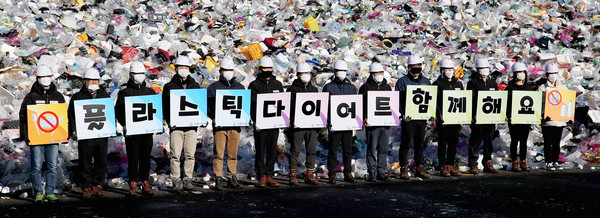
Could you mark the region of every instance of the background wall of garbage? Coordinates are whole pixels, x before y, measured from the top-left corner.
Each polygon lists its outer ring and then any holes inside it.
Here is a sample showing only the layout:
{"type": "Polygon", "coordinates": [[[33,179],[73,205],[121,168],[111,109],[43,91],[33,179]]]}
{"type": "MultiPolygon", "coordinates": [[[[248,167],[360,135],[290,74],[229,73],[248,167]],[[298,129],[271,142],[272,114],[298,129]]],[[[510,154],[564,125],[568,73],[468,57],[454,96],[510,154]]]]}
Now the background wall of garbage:
{"type": "MultiPolygon", "coordinates": [[[[577,91],[576,125],[564,131],[561,146],[561,159],[567,168],[580,168],[587,162],[597,162],[600,157],[600,135],[588,112],[600,108],[600,56],[600,2],[590,0],[488,1],[460,0],[397,1],[319,0],[274,1],[268,0],[239,1],[235,0],[154,0],[142,1],[120,0],[0,0],[0,118],[2,122],[0,145],[0,188],[4,194],[29,189],[29,148],[18,137],[18,108],[35,79],[34,70],[38,64],[47,64],[54,70],[57,87],[67,97],[78,91],[82,84],[81,75],[87,68],[95,67],[100,70],[103,82],[115,98],[119,87],[127,81],[129,66],[133,60],[142,60],[149,72],[148,82],[158,94],[175,72],[170,61],[180,55],[187,55],[195,63],[194,76],[204,87],[218,79],[218,61],[226,55],[235,57],[237,79],[246,86],[253,80],[258,59],[264,55],[274,57],[276,77],[288,86],[295,79],[294,70],[298,62],[305,61],[313,65],[316,85],[320,88],[332,77],[331,63],[338,58],[349,62],[351,79],[358,88],[368,76],[368,66],[376,60],[386,67],[385,77],[393,83],[406,73],[405,62],[410,53],[424,57],[424,75],[434,81],[440,73],[436,63],[444,57],[452,57],[457,67],[456,75],[466,84],[472,71],[474,59],[487,56],[493,64],[493,76],[500,83],[506,83],[511,75],[509,68],[517,59],[528,65],[530,83],[543,84],[543,66],[552,61],[559,63],[562,77],[568,88],[577,91]]],[[[152,183],[162,190],[170,185],[168,157],[169,137],[167,133],[154,135],[155,145],[152,154],[152,183]]],[[[109,184],[119,187],[125,184],[127,159],[123,136],[109,139],[109,184]]],[[[76,141],[60,146],[58,192],[72,188],[77,180],[75,174],[78,158],[76,141]]],[[[208,180],[212,172],[212,134],[210,127],[199,129],[196,162],[198,180],[208,180]]],[[[240,178],[254,178],[254,143],[251,130],[244,128],[240,143],[238,170],[240,178]]],[[[510,139],[506,125],[498,125],[494,146],[493,162],[500,168],[508,168],[510,139]]],[[[543,142],[539,127],[533,126],[528,142],[528,158],[534,169],[539,168],[543,159],[543,142]]],[[[366,174],[364,133],[357,130],[353,147],[353,173],[359,178],[366,174]]],[[[400,127],[392,129],[388,169],[397,174],[400,127]]],[[[279,154],[276,169],[280,174],[287,174],[289,145],[283,130],[279,140],[279,154]]],[[[319,139],[317,159],[320,177],[326,176],[327,132],[322,130],[319,139]]],[[[437,164],[435,130],[428,129],[426,151],[427,167],[432,170],[437,164]]],[[[464,125],[458,149],[458,164],[466,167],[466,153],[470,129],[464,125]]],[[[303,152],[299,160],[306,158],[303,152]]]]}

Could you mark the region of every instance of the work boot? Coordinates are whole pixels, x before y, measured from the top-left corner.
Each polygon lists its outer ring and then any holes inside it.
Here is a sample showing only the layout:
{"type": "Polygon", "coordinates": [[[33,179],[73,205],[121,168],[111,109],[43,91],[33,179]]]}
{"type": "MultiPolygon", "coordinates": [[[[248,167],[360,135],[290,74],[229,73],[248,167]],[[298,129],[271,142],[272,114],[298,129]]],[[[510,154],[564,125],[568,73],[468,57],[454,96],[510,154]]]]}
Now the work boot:
{"type": "Polygon", "coordinates": [[[499,170],[494,168],[493,166],[493,162],[492,160],[488,160],[484,165],[484,170],[482,170],[486,173],[498,173],[499,171],[499,170]]]}
{"type": "Polygon", "coordinates": [[[100,198],[106,198],[105,193],[103,191],[103,186],[99,185],[98,185],[94,187],[93,188],[93,197],[100,198]]]}
{"type": "Polygon", "coordinates": [[[526,160],[522,160],[521,163],[521,168],[523,171],[527,171],[527,172],[531,170],[529,166],[527,161],[526,160]]]}
{"type": "Polygon", "coordinates": [[[443,177],[449,177],[451,176],[449,171],[448,170],[449,166],[447,165],[443,165],[441,168],[440,176],[441,175],[443,177]]]}
{"type": "Polygon", "coordinates": [[[91,199],[93,194],[92,188],[83,188],[83,193],[82,197],[85,199],[91,199]]]}
{"type": "Polygon", "coordinates": [[[512,167],[512,171],[516,172],[520,172],[522,171],[521,166],[521,162],[516,160],[514,162],[513,160],[512,167]]]}
{"type": "Polygon", "coordinates": [[[328,183],[331,184],[336,184],[337,180],[336,182],[336,178],[335,174],[329,174],[328,179],[329,177],[328,183]]]}
{"type": "Polygon", "coordinates": [[[295,171],[294,173],[293,171],[291,174],[290,172],[289,184],[292,186],[298,186],[298,181],[296,175],[295,171]]]}
{"type": "Polygon", "coordinates": [[[237,189],[241,189],[243,188],[239,183],[236,175],[232,175],[232,176],[228,181],[228,187],[230,188],[237,189]]]}
{"type": "Polygon", "coordinates": [[[309,170],[305,174],[305,183],[308,184],[314,185],[318,185],[318,181],[315,179],[314,172],[309,170]]]}
{"type": "Polygon", "coordinates": [[[401,171],[400,175],[400,179],[406,180],[410,180],[410,177],[408,173],[409,169],[406,165],[405,167],[401,167],[400,171],[401,171]]]}
{"type": "Polygon", "coordinates": [[[216,176],[215,179],[215,183],[214,190],[220,191],[222,190],[223,182],[223,177],[219,176],[216,176]]]}
{"type": "MultiPolygon", "coordinates": [[[[188,191],[192,191],[194,190],[194,186],[192,182],[192,179],[184,179],[184,184],[183,186],[184,190],[188,191]]],[[[221,178],[222,180],[222,177],[221,178]]]]}
{"type": "Polygon", "coordinates": [[[348,173],[344,174],[344,182],[352,183],[356,183],[356,181],[353,177],[351,173],[348,173]]]}
{"type": "Polygon", "coordinates": [[[376,177],[377,180],[382,181],[389,181],[389,177],[384,173],[385,174],[378,174],[376,177]]]}
{"type": "Polygon", "coordinates": [[[130,181],[129,183],[129,187],[130,189],[128,193],[128,195],[133,197],[137,196],[137,182],[133,181],[130,181]]]}
{"type": "Polygon", "coordinates": [[[266,184],[267,182],[267,178],[266,176],[262,176],[259,180],[258,185],[257,183],[257,188],[264,188],[268,185],[266,184]]]}
{"type": "Polygon", "coordinates": [[[375,173],[369,173],[367,177],[366,181],[371,182],[376,182],[376,177],[375,173]]]}
{"type": "Polygon", "coordinates": [[[448,169],[449,173],[453,176],[461,176],[462,174],[458,171],[457,171],[453,165],[448,165],[448,169]]]}
{"type": "Polygon", "coordinates": [[[267,185],[271,187],[279,187],[280,184],[275,181],[272,176],[267,176],[267,185]]]}
{"type": "Polygon", "coordinates": [[[142,194],[145,195],[150,195],[148,196],[154,195],[154,193],[152,189],[151,185],[150,185],[148,180],[146,180],[142,182],[142,194]]]}
{"type": "Polygon", "coordinates": [[[181,181],[182,180],[177,179],[173,180],[173,190],[179,192],[183,190],[183,186],[181,181]]]}
{"type": "Polygon", "coordinates": [[[470,174],[474,174],[474,175],[479,173],[479,169],[478,169],[477,165],[473,165],[475,166],[470,166],[469,174],[470,172],[470,174]]]}
{"type": "Polygon", "coordinates": [[[430,175],[425,172],[425,170],[424,165],[421,165],[417,166],[415,173],[415,176],[423,179],[429,179],[430,175]]]}

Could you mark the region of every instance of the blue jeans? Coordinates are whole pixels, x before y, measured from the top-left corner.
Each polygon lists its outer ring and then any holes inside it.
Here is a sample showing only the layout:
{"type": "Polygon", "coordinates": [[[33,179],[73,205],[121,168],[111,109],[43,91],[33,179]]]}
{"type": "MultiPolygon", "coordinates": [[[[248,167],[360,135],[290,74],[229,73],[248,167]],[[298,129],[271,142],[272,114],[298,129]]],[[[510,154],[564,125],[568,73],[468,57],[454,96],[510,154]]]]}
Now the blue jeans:
{"type": "Polygon", "coordinates": [[[54,145],[50,145],[34,146],[30,147],[31,155],[31,170],[30,174],[33,188],[35,193],[42,193],[42,176],[41,171],[44,160],[46,161],[47,168],[45,172],[46,177],[46,181],[45,194],[53,194],[56,187],[57,177],[58,148],[58,145],[54,145]]]}
{"type": "Polygon", "coordinates": [[[369,176],[374,176],[378,173],[378,177],[382,178],[386,176],[387,162],[386,157],[387,159],[389,148],[389,141],[390,127],[366,127],[367,147],[367,153],[366,157],[369,176]]]}

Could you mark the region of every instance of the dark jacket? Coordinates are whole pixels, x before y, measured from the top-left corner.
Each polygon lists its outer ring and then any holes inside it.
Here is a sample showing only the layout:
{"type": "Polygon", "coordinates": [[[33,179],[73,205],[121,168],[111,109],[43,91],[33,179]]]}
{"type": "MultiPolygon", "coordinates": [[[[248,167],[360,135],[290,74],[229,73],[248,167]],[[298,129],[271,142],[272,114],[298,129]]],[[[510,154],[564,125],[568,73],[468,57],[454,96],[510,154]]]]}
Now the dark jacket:
{"type": "Polygon", "coordinates": [[[144,82],[140,85],[136,84],[131,78],[127,83],[127,87],[123,88],[119,91],[117,100],[115,104],[115,113],[117,121],[123,126],[126,127],[125,110],[125,97],[133,96],[152,95],[156,94],[154,90],[150,88],[146,87],[146,83],[144,82]]]}
{"type": "Polygon", "coordinates": [[[24,139],[28,139],[27,110],[27,105],[49,104],[66,103],[63,95],[57,91],[56,85],[51,84],[49,89],[45,90],[43,86],[36,81],[32,86],[30,91],[24,98],[21,105],[19,113],[20,125],[20,137],[24,139]]]}
{"type": "Polygon", "coordinates": [[[251,116],[253,121],[256,122],[256,114],[257,94],[270,93],[279,92],[283,92],[283,86],[281,82],[277,80],[275,76],[271,76],[269,80],[259,77],[250,83],[248,89],[252,90],[251,91],[251,106],[252,104],[251,111],[251,116]]]}
{"type": "Polygon", "coordinates": [[[455,89],[463,90],[464,88],[462,83],[457,78],[453,76],[451,80],[452,81],[449,81],[445,78],[443,76],[439,76],[437,80],[432,85],[436,85],[438,90],[437,103],[437,115],[438,119],[442,118],[442,116],[444,108],[443,107],[443,102],[447,99],[443,99],[443,90],[457,90],[455,89]]]}
{"type": "Polygon", "coordinates": [[[363,119],[367,118],[368,104],[367,98],[368,94],[368,91],[392,91],[391,86],[388,84],[386,79],[382,79],[384,80],[379,84],[371,77],[369,77],[366,82],[359,89],[359,94],[363,95],[363,119]]]}
{"type": "Polygon", "coordinates": [[[400,97],[400,105],[401,114],[404,115],[406,99],[406,90],[408,85],[431,85],[431,84],[430,80],[425,77],[421,74],[420,75],[418,79],[415,79],[411,78],[407,75],[406,75],[400,78],[396,83],[395,90],[401,92],[399,93],[400,97]]]}
{"type": "MultiPolygon", "coordinates": [[[[508,94],[507,111],[507,117],[511,118],[512,116],[512,91],[535,91],[535,89],[531,85],[526,82],[522,85],[517,85],[515,79],[511,79],[513,80],[510,80],[505,90],[509,92],[508,94]]],[[[525,81],[527,81],[528,81],[526,77],[525,81]]]]}
{"type": "MultiPolygon", "coordinates": [[[[215,124],[214,119],[215,121],[216,93],[217,90],[228,89],[246,89],[243,85],[237,81],[235,77],[228,81],[221,77],[220,77],[219,81],[213,83],[208,86],[207,91],[208,117],[213,120],[213,129],[215,129],[215,124]]],[[[227,128],[220,127],[217,129],[224,130],[232,129],[240,131],[240,127],[235,127],[227,128]]]]}
{"type": "Polygon", "coordinates": [[[355,86],[347,79],[343,81],[339,80],[336,76],[333,81],[327,84],[323,87],[323,92],[329,92],[330,95],[350,95],[357,94],[357,90],[355,86]]]}
{"type": "Polygon", "coordinates": [[[473,122],[476,122],[475,121],[477,110],[478,91],[483,91],[498,90],[498,88],[497,84],[494,79],[488,76],[488,77],[487,81],[484,81],[478,73],[476,73],[471,76],[471,80],[467,83],[467,90],[473,90],[473,99],[474,103],[472,105],[473,122]]]}
{"type": "Polygon", "coordinates": [[[200,85],[189,75],[186,80],[182,81],[181,77],[178,75],[174,75],[171,80],[171,81],[164,85],[163,90],[162,96],[163,110],[163,115],[164,119],[168,124],[171,131],[176,130],[180,130],[184,131],[195,130],[198,128],[196,127],[180,127],[172,128],[170,121],[170,110],[171,106],[170,97],[170,90],[183,89],[199,89],[200,85]]]}
{"type": "Polygon", "coordinates": [[[287,88],[287,92],[291,92],[291,106],[290,123],[290,127],[293,128],[295,127],[294,123],[295,119],[296,97],[296,93],[304,93],[315,92],[319,92],[317,88],[309,81],[309,83],[305,85],[300,79],[295,79],[292,84],[292,85],[287,88]]]}
{"type": "Polygon", "coordinates": [[[76,121],[74,107],[74,101],[79,100],[94,99],[105,98],[109,98],[111,97],[109,93],[102,87],[98,90],[97,90],[95,95],[92,95],[92,94],[87,87],[88,86],[84,86],[80,91],[76,93],[71,97],[70,102],[68,108],[69,137],[72,137],[73,132],[77,131],[76,130],[76,121]]]}

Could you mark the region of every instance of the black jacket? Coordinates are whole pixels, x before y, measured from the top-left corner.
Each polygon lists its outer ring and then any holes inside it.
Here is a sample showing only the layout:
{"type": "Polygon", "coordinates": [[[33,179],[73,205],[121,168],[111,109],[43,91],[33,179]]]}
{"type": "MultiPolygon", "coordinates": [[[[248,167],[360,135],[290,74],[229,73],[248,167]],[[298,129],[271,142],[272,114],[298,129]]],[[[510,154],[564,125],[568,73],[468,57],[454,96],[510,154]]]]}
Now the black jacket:
{"type": "Polygon", "coordinates": [[[309,81],[309,83],[305,85],[300,79],[297,79],[293,81],[292,85],[287,88],[287,92],[291,92],[291,101],[290,128],[294,128],[295,115],[296,101],[296,93],[304,93],[315,92],[319,92],[317,88],[309,81]]]}
{"type": "Polygon", "coordinates": [[[79,100],[94,99],[105,98],[109,98],[111,97],[109,93],[102,87],[98,90],[97,89],[95,97],[88,89],[87,86],[84,86],[80,91],[76,93],[71,97],[70,102],[68,108],[69,137],[72,137],[73,132],[77,131],[76,130],[76,121],[74,107],[74,101],[79,100]]]}
{"type": "Polygon", "coordinates": [[[24,139],[28,139],[27,110],[27,106],[30,105],[47,104],[66,103],[63,95],[57,91],[56,85],[51,84],[49,89],[45,90],[43,86],[36,81],[32,86],[30,91],[24,98],[21,105],[19,113],[20,125],[20,137],[24,139]]]}
{"type": "Polygon", "coordinates": [[[271,76],[269,80],[259,77],[250,83],[248,89],[252,90],[251,91],[251,106],[252,104],[251,111],[251,116],[253,121],[256,121],[256,114],[257,94],[270,93],[279,92],[283,92],[283,86],[281,82],[277,80],[275,76],[271,76]]]}
{"type": "MultiPolygon", "coordinates": [[[[471,76],[471,80],[467,83],[467,90],[473,90],[473,99],[474,103],[472,105],[472,110],[473,118],[476,118],[477,108],[477,102],[476,104],[478,97],[478,91],[483,91],[498,90],[498,88],[497,84],[494,79],[488,76],[488,77],[487,81],[483,81],[479,75],[479,74],[476,73],[471,76]]],[[[475,121],[475,119],[472,120],[475,121]]]]}
{"type": "MultiPolygon", "coordinates": [[[[521,91],[535,91],[535,89],[531,85],[526,82],[522,85],[517,85],[515,79],[511,80],[510,80],[505,90],[510,92],[508,94],[507,113],[507,117],[511,118],[512,116],[512,91],[516,91],[514,90],[521,91]]],[[[528,81],[526,78],[525,81],[528,81]]]]}
{"type": "Polygon", "coordinates": [[[199,89],[200,85],[189,75],[186,80],[182,81],[181,77],[178,75],[174,75],[171,80],[171,81],[164,85],[162,95],[163,111],[163,115],[164,119],[168,124],[171,131],[176,130],[180,130],[184,131],[193,130],[197,129],[197,127],[190,127],[172,128],[170,121],[170,110],[171,106],[170,97],[170,90],[183,89],[199,89]]]}
{"type": "Polygon", "coordinates": [[[131,78],[127,83],[127,87],[120,90],[118,96],[115,106],[116,119],[122,126],[126,127],[125,110],[125,97],[133,96],[150,95],[154,95],[156,94],[154,90],[150,88],[146,87],[146,83],[144,82],[140,85],[136,84],[131,78]]]}
{"type": "Polygon", "coordinates": [[[233,129],[238,131],[242,128],[236,127],[229,127],[225,128],[221,127],[217,128],[214,121],[215,120],[216,94],[216,90],[229,89],[240,89],[242,90],[246,88],[242,84],[238,82],[234,76],[230,81],[225,80],[223,77],[219,77],[219,81],[213,83],[208,86],[207,91],[208,117],[213,120],[213,129],[226,130],[233,129]]]}
{"type": "Polygon", "coordinates": [[[367,98],[368,94],[368,91],[392,91],[392,87],[388,84],[386,79],[382,79],[384,80],[379,84],[371,77],[369,77],[366,82],[359,89],[358,93],[362,95],[363,95],[363,119],[367,118],[368,104],[367,98]]]}
{"type": "Polygon", "coordinates": [[[447,99],[443,99],[443,90],[457,90],[455,89],[463,90],[464,88],[462,83],[457,78],[453,76],[451,80],[452,81],[449,81],[445,78],[443,76],[439,76],[437,80],[432,84],[436,85],[438,90],[437,103],[437,115],[438,119],[443,117],[442,116],[444,108],[443,107],[443,102],[447,99]]]}

